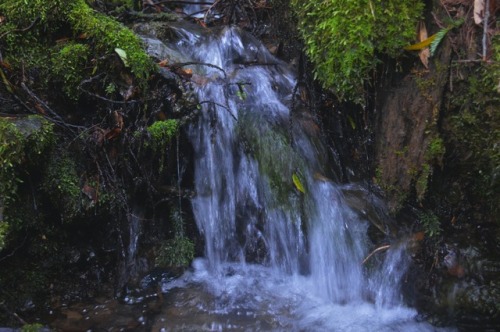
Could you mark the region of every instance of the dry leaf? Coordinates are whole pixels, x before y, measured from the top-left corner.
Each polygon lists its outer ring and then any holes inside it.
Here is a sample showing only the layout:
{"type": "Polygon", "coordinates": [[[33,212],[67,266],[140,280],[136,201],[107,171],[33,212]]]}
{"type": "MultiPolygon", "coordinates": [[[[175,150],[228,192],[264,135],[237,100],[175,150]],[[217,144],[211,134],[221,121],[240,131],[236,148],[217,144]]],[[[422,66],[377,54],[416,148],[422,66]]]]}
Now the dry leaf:
{"type": "MultiPolygon", "coordinates": [[[[428,64],[430,55],[430,51],[428,47],[425,47],[425,48],[419,51],[419,57],[422,63],[427,70],[428,68],[428,64]]],[[[421,42],[428,39],[428,35],[426,27],[424,22],[421,21],[419,24],[419,35],[418,37],[420,42],[421,42]]]]}
{"type": "Polygon", "coordinates": [[[86,184],[85,184],[82,189],[82,193],[86,195],[89,199],[93,201],[94,203],[97,202],[97,192],[95,188],[86,184]]]}
{"type": "Polygon", "coordinates": [[[483,0],[474,0],[474,22],[479,25],[480,24],[483,22],[483,18],[485,6],[485,1],[483,0]]]}
{"type": "Polygon", "coordinates": [[[157,64],[161,67],[167,67],[169,62],[169,60],[167,59],[165,59],[161,61],[157,64]]]}
{"type": "Polygon", "coordinates": [[[119,112],[115,111],[113,113],[114,122],[115,122],[114,128],[110,130],[105,134],[105,139],[110,140],[116,138],[121,132],[123,128],[124,124],[123,118],[121,114],[119,112]]]}
{"type": "Polygon", "coordinates": [[[192,69],[175,68],[175,73],[185,79],[189,79],[191,78],[193,73],[192,69]]]}

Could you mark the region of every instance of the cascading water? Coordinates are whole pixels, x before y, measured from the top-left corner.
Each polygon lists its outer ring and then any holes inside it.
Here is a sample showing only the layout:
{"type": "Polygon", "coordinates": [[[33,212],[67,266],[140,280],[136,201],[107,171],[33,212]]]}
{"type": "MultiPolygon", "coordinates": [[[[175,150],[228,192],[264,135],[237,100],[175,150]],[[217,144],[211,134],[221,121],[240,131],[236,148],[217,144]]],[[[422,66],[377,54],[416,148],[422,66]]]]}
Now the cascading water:
{"type": "Polygon", "coordinates": [[[187,129],[194,151],[196,196],[191,201],[197,225],[205,240],[205,258],[193,261],[194,272],[186,274],[183,285],[164,284],[164,291],[173,292],[172,306],[184,309],[186,318],[174,326],[171,318],[158,320],[156,327],[170,329],[182,328],[217,330],[323,330],[334,331],[433,330],[432,326],[414,321],[415,311],[403,306],[399,292],[399,284],[408,264],[403,244],[386,253],[386,260],[377,271],[368,272],[361,263],[367,254],[370,242],[367,236],[368,221],[346,204],[341,187],[326,177],[329,171],[325,163],[324,148],[314,134],[318,130],[302,109],[291,110],[296,79],[289,67],[275,58],[254,38],[231,26],[212,33],[180,26],[173,29],[179,38],[168,43],[145,37],[152,53],[159,57],[168,57],[171,63],[190,63],[192,87],[201,106],[199,118],[187,129]]]}

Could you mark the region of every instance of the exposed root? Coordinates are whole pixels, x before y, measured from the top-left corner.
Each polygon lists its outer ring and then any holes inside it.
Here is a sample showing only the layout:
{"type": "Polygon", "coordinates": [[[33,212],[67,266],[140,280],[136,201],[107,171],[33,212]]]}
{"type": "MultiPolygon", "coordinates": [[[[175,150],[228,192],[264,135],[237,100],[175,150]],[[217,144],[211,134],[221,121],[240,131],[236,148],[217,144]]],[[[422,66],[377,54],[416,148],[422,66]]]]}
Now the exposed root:
{"type": "Polygon", "coordinates": [[[384,245],[382,246],[381,246],[372,251],[363,261],[362,264],[363,265],[374,255],[378,252],[389,249],[392,246],[390,245],[384,245]]]}

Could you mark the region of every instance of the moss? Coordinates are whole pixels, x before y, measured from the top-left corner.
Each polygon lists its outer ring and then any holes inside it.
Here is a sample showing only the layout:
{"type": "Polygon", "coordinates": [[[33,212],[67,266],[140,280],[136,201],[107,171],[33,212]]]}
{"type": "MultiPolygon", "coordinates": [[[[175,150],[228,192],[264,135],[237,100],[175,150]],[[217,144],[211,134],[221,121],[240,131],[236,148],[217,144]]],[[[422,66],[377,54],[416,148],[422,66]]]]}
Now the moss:
{"type": "Polygon", "coordinates": [[[27,324],[23,325],[23,326],[20,331],[23,332],[38,332],[43,330],[43,325],[38,323],[34,323],[36,324],[27,324]]]}
{"type": "Polygon", "coordinates": [[[9,225],[7,222],[1,221],[0,222],[0,251],[4,248],[6,243],[6,239],[9,229],[9,225]]]}
{"type": "Polygon", "coordinates": [[[160,173],[163,171],[165,163],[165,156],[167,152],[167,148],[169,145],[173,137],[178,133],[179,127],[178,121],[173,119],[168,120],[157,121],[147,128],[147,132],[149,135],[149,139],[145,142],[145,147],[150,149],[155,154],[160,156],[159,161],[159,166],[158,170],[160,173]]]}
{"type": "Polygon", "coordinates": [[[39,161],[42,154],[54,143],[53,126],[41,117],[35,116],[16,119],[12,118],[0,118],[0,251],[5,244],[5,239],[10,225],[23,222],[13,217],[13,211],[10,211],[18,198],[17,195],[18,186],[22,181],[23,173],[29,166],[34,164],[39,161]]]}
{"type": "Polygon", "coordinates": [[[162,267],[184,267],[189,266],[194,257],[194,243],[185,237],[175,237],[164,242],[156,252],[155,265],[162,267]]]}
{"type": "Polygon", "coordinates": [[[165,150],[166,146],[177,133],[179,128],[177,120],[170,119],[170,120],[157,121],[147,128],[147,132],[149,133],[151,140],[147,145],[151,146],[153,150],[158,151],[165,150]]]}
{"type": "Polygon", "coordinates": [[[299,21],[299,28],[305,43],[306,52],[315,66],[315,77],[319,79],[326,88],[332,88],[340,100],[349,99],[361,104],[364,100],[364,85],[369,82],[370,74],[374,69],[378,61],[377,54],[382,53],[395,57],[401,53],[403,46],[415,38],[415,29],[417,21],[422,14],[423,2],[408,0],[403,1],[397,0],[384,1],[380,0],[371,0],[349,1],[344,0],[324,1],[306,1],[292,0],[292,6],[297,14],[299,21]]]}
{"type": "Polygon", "coordinates": [[[445,121],[446,137],[446,144],[453,153],[452,167],[447,175],[453,177],[447,181],[458,184],[456,190],[462,198],[461,203],[461,208],[465,208],[464,203],[469,202],[472,209],[477,209],[485,220],[498,221],[500,190],[500,150],[498,142],[500,142],[500,93],[499,87],[500,69],[500,36],[495,36],[492,41],[493,57],[491,63],[483,63],[477,66],[466,66],[457,63],[455,69],[462,74],[463,79],[455,78],[454,84],[455,90],[448,96],[449,103],[445,121]]]}
{"type": "Polygon", "coordinates": [[[123,68],[113,68],[107,62],[110,57],[118,58],[114,50],[119,47],[126,52],[130,71],[135,76],[137,85],[144,88],[151,73],[155,71],[156,67],[144,50],[141,41],[132,31],[113,19],[95,11],[83,0],[57,0],[53,1],[37,0],[8,0],[0,4],[0,15],[5,17],[6,23],[0,25],[0,42],[4,49],[3,54],[5,61],[10,63],[14,69],[26,68],[32,74],[36,84],[46,89],[50,78],[72,86],[64,86],[64,90],[70,97],[75,98],[77,89],[83,78],[88,78],[103,72],[109,73],[115,70],[118,78],[123,68]],[[61,48],[59,43],[69,41],[69,44],[61,48]],[[93,66],[89,66],[92,60],[93,66]]]}
{"type": "Polygon", "coordinates": [[[95,40],[95,45],[97,50],[106,54],[112,54],[116,48],[121,48],[126,52],[131,72],[139,79],[140,83],[144,84],[148,77],[156,68],[149,56],[145,53],[140,40],[131,30],[111,18],[95,12],[86,4],[84,0],[79,0],[75,1],[71,1],[69,5],[71,9],[68,14],[68,20],[72,26],[75,33],[85,33],[87,37],[95,40]]]}
{"type": "Polygon", "coordinates": [[[78,87],[85,77],[85,70],[89,61],[90,49],[88,45],[80,44],[70,43],[66,45],[52,57],[52,62],[53,72],[57,80],[57,77],[62,84],[62,88],[67,96],[73,99],[78,99],[80,92],[78,87]]]}
{"type": "Polygon", "coordinates": [[[69,221],[79,213],[81,202],[81,197],[80,180],[77,173],[75,161],[70,158],[62,152],[59,151],[50,156],[49,162],[46,173],[44,177],[44,182],[43,186],[45,191],[49,194],[49,197],[61,213],[61,218],[65,221],[69,221]]]}
{"type": "MultiPolygon", "coordinates": [[[[250,112],[244,114],[240,114],[238,123],[237,132],[247,150],[255,159],[258,162],[260,173],[266,176],[269,182],[271,189],[275,193],[276,203],[285,207],[291,204],[289,199],[291,194],[295,192],[296,189],[293,182],[293,174],[303,174],[304,168],[302,159],[298,153],[294,151],[286,135],[281,128],[275,127],[265,121],[261,121],[258,116],[255,116],[250,112]]],[[[302,185],[307,186],[307,182],[302,181],[302,185]]],[[[306,186],[305,191],[309,189],[306,186]]]]}
{"type": "Polygon", "coordinates": [[[446,151],[444,143],[444,140],[440,137],[435,137],[435,138],[431,140],[428,146],[425,157],[427,161],[435,161],[439,164],[442,164],[442,160],[444,155],[446,151]]]}

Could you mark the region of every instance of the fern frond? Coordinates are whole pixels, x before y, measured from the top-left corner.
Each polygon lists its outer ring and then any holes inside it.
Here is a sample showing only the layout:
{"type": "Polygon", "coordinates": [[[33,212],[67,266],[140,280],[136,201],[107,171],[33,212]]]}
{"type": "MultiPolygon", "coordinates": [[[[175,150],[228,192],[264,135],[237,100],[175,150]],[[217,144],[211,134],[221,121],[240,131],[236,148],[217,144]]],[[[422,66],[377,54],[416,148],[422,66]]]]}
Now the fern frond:
{"type": "Polygon", "coordinates": [[[431,56],[433,56],[437,48],[446,35],[452,28],[453,27],[447,27],[449,28],[444,28],[439,31],[435,34],[435,38],[433,40],[430,45],[430,52],[431,56]]]}

